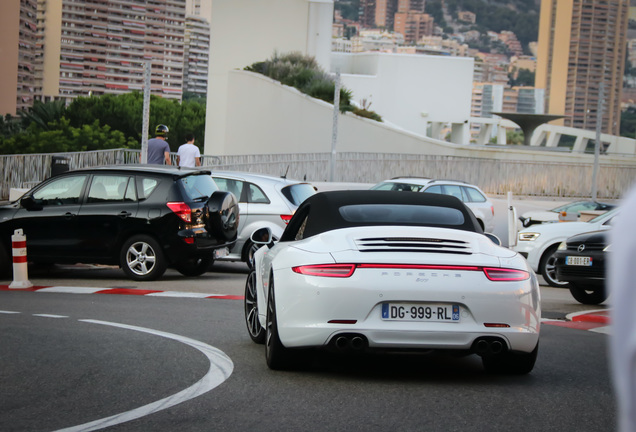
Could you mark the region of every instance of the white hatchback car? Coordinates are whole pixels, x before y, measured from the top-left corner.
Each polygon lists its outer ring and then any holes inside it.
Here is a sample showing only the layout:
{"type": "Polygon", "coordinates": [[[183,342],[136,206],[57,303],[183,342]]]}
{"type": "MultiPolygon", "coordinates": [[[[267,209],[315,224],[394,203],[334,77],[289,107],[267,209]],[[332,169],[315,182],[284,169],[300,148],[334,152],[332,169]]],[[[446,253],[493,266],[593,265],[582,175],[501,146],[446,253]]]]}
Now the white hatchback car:
{"type": "Polygon", "coordinates": [[[276,241],[279,238],[298,206],[308,197],[315,194],[316,190],[311,184],[300,181],[254,173],[214,171],[212,177],[220,190],[232,192],[237,198],[239,205],[239,216],[238,238],[228,255],[219,260],[238,261],[244,261],[251,269],[253,264],[253,253],[260,247],[249,240],[252,232],[260,228],[269,227],[276,241]]]}
{"type": "Polygon", "coordinates": [[[569,283],[559,281],[556,276],[555,254],[560,244],[570,237],[580,234],[594,231],[605,230],[611,228],[611,222],[619,210],[615,208],[587,222],[556,222],[533,225],[519,232],[517,245],[512,248],[525,257],[535,272],[540,273],[549,285],[555,287],[566,287],[569,283]]]}
{"type": "Polygon", "coordinates": [[[492,203],[481,189],[474,185],[460,181],[411,177],[396,177],[374,185],[371,189],[377,190],[405,191],[434,193],[454,196],[462,201],[471,209],[482,228],[485,232],[493,232],[494,228],[494,207],[492,203]]]}

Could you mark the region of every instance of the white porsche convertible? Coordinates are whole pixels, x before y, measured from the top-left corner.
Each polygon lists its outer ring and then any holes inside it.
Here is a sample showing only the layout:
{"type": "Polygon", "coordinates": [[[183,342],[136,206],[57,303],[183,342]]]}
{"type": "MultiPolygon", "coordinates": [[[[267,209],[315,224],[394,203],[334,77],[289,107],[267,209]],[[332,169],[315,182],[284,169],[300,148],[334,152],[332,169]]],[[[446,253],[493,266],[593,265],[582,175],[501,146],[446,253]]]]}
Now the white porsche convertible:
{"type": "Polygon", "coordinates": [[[308,198],[297,210],[278,243],[271,243],[271,235],[265,227],[251,235],[254,243],[267,245],[256,253],[254,271],[248,276],[245,292],[245,315],[248,331],[253,341],[266,344],[266,362],[271,369],[287,369],[303,358],[297,354],[309,348],[324,348],[342,351],[409,350],[447,350],[481,356],[484,367],[488,372],[526,374],[533,369],[537,356],[540,325],[540,294],[536,276],[523,258],[515,252],[495,244],[496,238],[484,235],[472,212],[457,198],[435,194],[408,194],[384,191],[338,191],[320,193],[308,198]]]}

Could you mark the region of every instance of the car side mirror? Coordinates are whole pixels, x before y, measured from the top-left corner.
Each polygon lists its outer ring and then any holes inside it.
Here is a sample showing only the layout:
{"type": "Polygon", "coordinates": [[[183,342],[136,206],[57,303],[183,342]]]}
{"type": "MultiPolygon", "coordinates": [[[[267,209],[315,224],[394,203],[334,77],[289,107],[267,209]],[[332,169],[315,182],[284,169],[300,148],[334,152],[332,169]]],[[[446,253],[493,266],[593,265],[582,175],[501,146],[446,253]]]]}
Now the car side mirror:
{"type": "Polygon", "coordinates": [[[488,238],[494,243],[499,246],[503,245],[502,244],[502,243],[498,236],[495,235],[491,233],[484,233],[484,235],[488,238]]]}
{"type": "Polygon", "coordinates": [[[24,208],[28,211],[33,211],[42,210],[43,208],[42,204],[37,203],[35,199],[30,195],[23,197],[20,201],[21,206],[24,208]]]}
{"type": "Polygon", "coordinates": [[[259,245],[269,245],[272,241],[272,233],[270,227],[264,227],[258,229],[253,232],[250,238],[253,243],[259,245]]]}

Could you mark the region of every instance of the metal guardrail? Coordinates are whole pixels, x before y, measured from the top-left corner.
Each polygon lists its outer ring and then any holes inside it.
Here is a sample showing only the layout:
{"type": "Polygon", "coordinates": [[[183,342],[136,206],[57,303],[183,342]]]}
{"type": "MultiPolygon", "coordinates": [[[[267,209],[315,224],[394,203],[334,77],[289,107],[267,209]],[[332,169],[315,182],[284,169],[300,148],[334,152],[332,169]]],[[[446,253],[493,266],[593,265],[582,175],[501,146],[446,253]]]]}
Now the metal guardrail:
{"type": "MultiPolygon", "coordinates": [[[[415,154],[365,153],[338,153],[335,182],[348,182],[375,183],[388,178],[404,175],[462,180],[478,185],[488,194],[503,195],[510,191],[518,196],[570,197],[575,198],[590,197],[593,164],[567,163],[553,163],[512,160],[502,160],[415,154]]],[[[8,199],[10,188],[28,188],[51,176],[52,157],[67,158],[70,169],[104,165],[138,163],[140,150],[118,149],[86,152],[48,154],[0,155],[0,200],[8,199]]],[[[253,172],[311,181],[328,181],[330,153],[301,153],[228,156],[202,156],[202,165],[217,170],[232,170],[253,172]]],[[[598,177],[598,199],[619,199],[636,180],[636,166],[601,164],[598,177]]],[[[176,163],[176,154],[172,154],[172,162],[176,163]]]]}

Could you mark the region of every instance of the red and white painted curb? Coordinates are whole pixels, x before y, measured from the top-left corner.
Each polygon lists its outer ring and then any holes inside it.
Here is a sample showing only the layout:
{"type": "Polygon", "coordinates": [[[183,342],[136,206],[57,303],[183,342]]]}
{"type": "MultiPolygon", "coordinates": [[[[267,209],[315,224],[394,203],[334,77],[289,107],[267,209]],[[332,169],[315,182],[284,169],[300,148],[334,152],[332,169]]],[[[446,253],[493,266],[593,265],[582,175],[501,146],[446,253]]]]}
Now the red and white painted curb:
{"type": "Polygon", "coordinates": [[[0,285],[0,291],[26,291],[48,293],[94,294],[108,294],[131,295],[149,296],[153,297],[194,298],[220,299],[233,300],[243,300],[244,296],[221,294],[199,293],[171,291],[148,290],[140,289],[116,288],[82,287],[60,286],[33,286],[28,288],[20,289],[10,288],[9,285],[0,285]]]}
{"type": "Polygon", "coordinates": [[[566,315],[566,321],[560,320],[542,320],[542,323],[552,325],[583,330],[587,330],[602,333],[609,334],[611,329],[610,316],[610,309],[602,309],[598,310],[585,311],[573,313],[566,315]]]}
{"type": "MultiPolygon", "coordinates": [[[[19,289],[11,288],[7,285],[0,285],[0,291],[25,291],[47,293],[94,294],[105,294],[132,295],[156,297],[187,298],[215,299],[236,300],[243,300],[245,296],[239,295],[215,294],[172,291],[149,290],[141,289],[117,288],[84,287],[60,286],[34,286],[27,288],[19,289]]],[[[608,334],[610,331],[609,309],[586,311],[568,314],[565,320],[542,319],[543,324],[558,326],[582,330],[588,330],[608,334]]]]}

